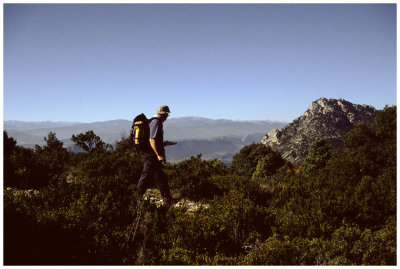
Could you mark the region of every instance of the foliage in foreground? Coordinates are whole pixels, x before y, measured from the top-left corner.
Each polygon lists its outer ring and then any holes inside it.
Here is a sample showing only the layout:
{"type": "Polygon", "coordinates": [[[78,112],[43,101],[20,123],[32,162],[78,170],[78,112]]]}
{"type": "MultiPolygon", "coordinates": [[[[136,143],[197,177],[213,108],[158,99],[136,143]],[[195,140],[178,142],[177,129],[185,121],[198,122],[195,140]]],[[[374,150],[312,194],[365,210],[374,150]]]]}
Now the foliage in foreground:
{"type": "MultiPolygon", "coordinates": [[[[379,111],[375,122],[356,125],[346,136],[346,148],[334,151],[325,140],[316,141],[311,147],[309,154],[301,167],[294,167],[270,149],[257,144],[249,145],[234,157],[232,169],[217,160],[206,161],[197,156],[176,164],[169,164],[165,166],[174,198],[194,201],[200,206],[194,212],[184,207],[171,207],[167,212],[146,200],[141,211],[136,204],[136,185],[143,167],[140,153],[132,149],[129,139],[121,139],[112,151],[102,147],[92,147],[87,153],[67,154],[53,132],[46,139],[47,145],[30,150],[18,147],[13,139],[4,134],[5,187],[13,187],[4,190],[4,264],[61,265],[141,265],[327,265],[373,265],[396,264],[396,107],[386,107],[383,111],[379,111]],[[133,240],[128,240],[138,213],[142,216],[133,240]]],[[[97,136],[97,144],[103,145],[97,136]]]]}

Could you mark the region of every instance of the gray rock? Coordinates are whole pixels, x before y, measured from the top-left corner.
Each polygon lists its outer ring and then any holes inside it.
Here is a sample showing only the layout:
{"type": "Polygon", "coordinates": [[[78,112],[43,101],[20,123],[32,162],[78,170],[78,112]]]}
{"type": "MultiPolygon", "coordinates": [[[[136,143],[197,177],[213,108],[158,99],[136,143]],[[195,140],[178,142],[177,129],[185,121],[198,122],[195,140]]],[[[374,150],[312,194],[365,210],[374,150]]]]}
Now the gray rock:
{"type": "Polygon", "coordinates": [[[343,137],[352,127],[354,123],[365,122],[372,121],[375,117],[375,108],[371,106],[354,104],[342,99],[332,99],[320,98],[312,103],[302,116],[296,118],[293,122],[282,128],[273,130],[263,137],[261,143],[272,148],[276,151],[280,152],[283,158],[295,164],[303,162],[308,153],[309,147],[315,141],[324,138],[326,138],[333,148],[339,148],[344,146],[343,137]]]}

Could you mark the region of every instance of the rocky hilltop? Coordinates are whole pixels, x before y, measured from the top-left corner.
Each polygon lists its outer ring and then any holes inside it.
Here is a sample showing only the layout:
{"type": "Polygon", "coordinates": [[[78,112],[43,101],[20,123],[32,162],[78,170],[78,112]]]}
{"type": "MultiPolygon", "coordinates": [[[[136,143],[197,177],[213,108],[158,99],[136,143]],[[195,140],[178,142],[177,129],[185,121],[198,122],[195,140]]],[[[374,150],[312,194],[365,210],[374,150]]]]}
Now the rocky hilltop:
{"type": "Polygon", "coordinates": [[[354,104],[342,99],[332,99],[320,98],[312,103],[302,116],[298,117],[291,123],[280,129],[275,129],[269,132],[261,141],[261,143],[281,153],[283,158],[295,164],[301,163],[307,155],[310,145],[315,141],[325,137],[333,147],[336,148],[343,146],[343,138],[345,133],[349,131],[354,123],[372,121],[375,117],[375,108],[371,106],[354,104]]]}

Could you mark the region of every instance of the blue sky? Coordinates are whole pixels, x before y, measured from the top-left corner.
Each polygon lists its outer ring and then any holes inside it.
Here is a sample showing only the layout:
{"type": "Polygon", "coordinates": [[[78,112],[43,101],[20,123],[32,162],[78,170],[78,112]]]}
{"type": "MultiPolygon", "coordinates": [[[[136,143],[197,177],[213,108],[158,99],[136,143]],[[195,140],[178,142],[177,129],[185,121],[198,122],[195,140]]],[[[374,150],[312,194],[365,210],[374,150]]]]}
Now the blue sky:
{"type": "Polygon", "coordinates": [[[74,4],[5,4],[4,9],[4,75],[3,120],[44,121],[72,121],[89,122],[131,118],[142,112],[151,117],[160,104],[169,104],[173,117],[196,116],[217,119],[291,121],[304,113],[312,101],[321,97],[342,98],[354,103],[372,105],[378,109],[396,104],[396,4],[154,4],[96,5],[74,4]]]}

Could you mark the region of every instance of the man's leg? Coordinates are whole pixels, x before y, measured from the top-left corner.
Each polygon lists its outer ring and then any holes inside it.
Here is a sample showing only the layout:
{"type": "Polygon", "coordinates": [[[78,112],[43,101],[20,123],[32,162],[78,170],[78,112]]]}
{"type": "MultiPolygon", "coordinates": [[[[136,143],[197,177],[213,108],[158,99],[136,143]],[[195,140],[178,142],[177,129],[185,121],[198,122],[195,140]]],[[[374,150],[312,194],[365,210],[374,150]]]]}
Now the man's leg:
{"type": "Polygon", "coordinates": [[[162,164],[159,162],[157,162],[154,167],[154,180],[164,200],[169,200],[167,201],[172,202],[172,198],[170,192],[167,175],[165,173],[162,169],[162,164]]]}
{"type": "Polygon", "coordinates": [[[143,196],[147,189],[153,175],[152,162],[149,156],[144,155],[145,158],[144,159],[143,170],[141,176],[137,185],[139,198],[140,198],[143,196]]]}

